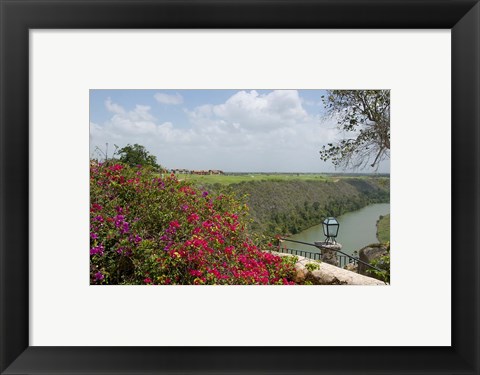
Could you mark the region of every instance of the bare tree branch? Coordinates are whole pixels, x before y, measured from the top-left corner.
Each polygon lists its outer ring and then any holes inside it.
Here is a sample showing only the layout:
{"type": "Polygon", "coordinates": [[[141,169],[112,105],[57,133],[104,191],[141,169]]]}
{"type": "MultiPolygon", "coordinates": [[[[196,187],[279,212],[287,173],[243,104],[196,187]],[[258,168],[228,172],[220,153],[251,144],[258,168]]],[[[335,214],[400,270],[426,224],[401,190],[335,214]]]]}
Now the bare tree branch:
{"type": "Polygon", "coordinates": [[[339,129],[346,133],[353,133],[354,137],[345,138],[337,143],[324,145],[320,153],[321,160],[331,160],[336,167],[359,169],[368,166],[378,168],[380,162],[389,157],[390,143],[390,90],[329,90],[323,100],[327,111],[327,115],[336,119],[339,129]],[[373,157],[373,163],[369,163],[373,157]]]}

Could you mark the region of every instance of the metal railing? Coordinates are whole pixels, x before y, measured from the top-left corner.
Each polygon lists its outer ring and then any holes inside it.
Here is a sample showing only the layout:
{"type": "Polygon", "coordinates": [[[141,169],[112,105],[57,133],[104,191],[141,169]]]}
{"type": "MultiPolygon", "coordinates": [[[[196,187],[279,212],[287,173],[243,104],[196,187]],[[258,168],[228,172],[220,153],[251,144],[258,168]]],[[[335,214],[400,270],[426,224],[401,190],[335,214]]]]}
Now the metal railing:
{"type": "MultiPolygon", "coordinates": [[[[288,253],[294,255],[302,256],[309,259],[321,261],[322,259],[322,255],[321,251],[319,252],[311,252],[303,250],[288,248],[284,247],[280,247],[278,251],[282,253],[288,253]]],[[[348,264],[357,264],[357,259],[349,256],[341,255],[337,255],[338,267],[343,268],[348,264]]]]}
{"type": "Polygon", "coordinates": [[[295,255],[303,256],[310,259],[317,260],[322,260],[322,250],[327,250],[337,252],[336,256],[338,263],[338,267],[342,268],[351,263],[356,264],[360,263],[370,268],[382,272],[384,271],[374,266],[355,257],[345,253],[340,250],[324,247],[306,242],[298,241],[286,238],[282,238],[281,241],[287,241],[315,247],[315,248],[319,249],[319,252],[311,252],[302,250],[292,249],[285,247],[281,247],[279,244],[279,252],[295,255]]]}
{"type": "Polygon", "coordinates": [[[294,255],[296,255],[315,260],[317,260],[321,261],[322,254],[317,252],[310,252],[302,250],[294,249],[283,247],[279,247],[279,252],[284,253],[288,253],[294,255]]]}

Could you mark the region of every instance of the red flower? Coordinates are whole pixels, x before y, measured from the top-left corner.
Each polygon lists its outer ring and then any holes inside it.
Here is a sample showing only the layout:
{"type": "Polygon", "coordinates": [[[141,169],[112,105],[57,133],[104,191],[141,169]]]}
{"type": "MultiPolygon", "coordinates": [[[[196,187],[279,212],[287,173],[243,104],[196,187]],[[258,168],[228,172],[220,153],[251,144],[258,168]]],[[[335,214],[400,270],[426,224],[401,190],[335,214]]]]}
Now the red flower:
{"type": "Polygon", "coordinates": [[[187,219],[187,220],[189,223],[196,222],[198,219],[199,221],[199,215],[195,213],[192,213],[187,219]]]}
{"type": "Polygon", "coordinates": [[[181,226],[179,222],[176,220],[172,221],[171,221],[169,225],[171,229],[172,228],[179,228],[181,226]]]}
{"type": "Polygon", "coordinates": [[[112,166],[109,169],[112,171],[120,171],[124,168],[123,166],[119,164],[116,164],[112,166]]]}
{"type": "Polygon", "coordinates": [[[96,212],[101,211],[103,207],[100,205],[95,203],[93,204],[92,204],[91,208],[91,212],[96,212]]]}
{"type": "Polygon", "coordinates": [[[197,277],[198,277],[202,276],[202,272],[198,270],[191,270],[189,271],[190,275],[197,277]]]}

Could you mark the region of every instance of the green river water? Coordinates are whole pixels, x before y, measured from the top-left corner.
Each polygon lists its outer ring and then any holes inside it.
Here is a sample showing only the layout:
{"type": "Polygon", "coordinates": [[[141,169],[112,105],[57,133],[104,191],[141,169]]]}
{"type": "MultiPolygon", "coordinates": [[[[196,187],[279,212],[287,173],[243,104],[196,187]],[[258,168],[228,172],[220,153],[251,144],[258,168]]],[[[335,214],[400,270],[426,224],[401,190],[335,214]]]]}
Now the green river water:
{"type": "MultiPolygon", "coordinates": [[[[383,203],[379,204],[373,204],[356,211],[350,212],[336,218],[340,224],[337,241],[342,244],[342,251],[350,255],[367,245],[378,242],[376,235],[376,223],[381,215],[385,215],[390,213],[390,203],[383,203]]],[[[310,243],[324,240],[322,225],[320,224],[305,230],[288,238],[295,240],[310,243]]],[[[314,252],[320,252],[316,247],[288,242],[286,240],[285,244],[289,248],[314,252]]]]}

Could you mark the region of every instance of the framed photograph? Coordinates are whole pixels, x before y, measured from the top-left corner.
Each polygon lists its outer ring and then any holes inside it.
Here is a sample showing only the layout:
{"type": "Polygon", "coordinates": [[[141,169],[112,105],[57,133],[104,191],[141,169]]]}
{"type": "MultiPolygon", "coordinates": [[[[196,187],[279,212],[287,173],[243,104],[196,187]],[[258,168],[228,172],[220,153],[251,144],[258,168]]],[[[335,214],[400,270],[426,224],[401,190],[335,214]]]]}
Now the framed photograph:
{"type": "Polygon", "coordinates": [[[129,89],[102,90],[90,90],[90,285],[388,285],[390,281],[389,231],[390,209],[390,90],[220,89],[156,90],[129,89]]]}
{"type": "Polygon", "coordinates": [[[478,374],[478,160],[480,7],[476,1],[430,2],[228,1],[16,1],[0,0],[2,25],[1,34],[1,295],[0,370],[2,374],[97,373],[453,373],[478,374]]]}

